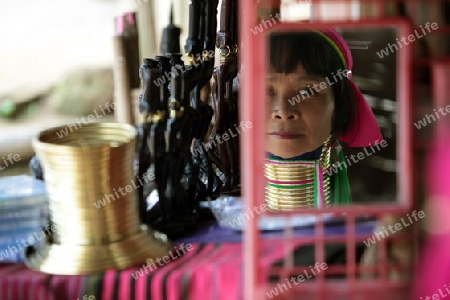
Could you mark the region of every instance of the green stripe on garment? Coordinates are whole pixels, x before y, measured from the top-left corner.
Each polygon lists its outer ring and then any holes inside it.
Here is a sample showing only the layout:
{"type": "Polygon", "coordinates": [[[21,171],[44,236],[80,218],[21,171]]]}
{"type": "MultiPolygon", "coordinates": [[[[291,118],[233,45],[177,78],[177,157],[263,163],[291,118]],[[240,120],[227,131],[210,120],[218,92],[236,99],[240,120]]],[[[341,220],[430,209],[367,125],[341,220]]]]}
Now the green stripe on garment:
{"type": "MultiPolygon", "coordinates": [[[[335,197],[335,204],[351,204],[352,202],[351,192],[347,171],[347,166],[345,166],[341,171],[340,167],[338,173],[334,175],[336,178],[335,192],[338,191],[338,197],[335,197]]],[[[339,161],[345,161],[344,155],[340,147],[338,150],[339,161]]]]}
{"type": "Polygon", "coordinates": [[[325,39],[334,49],[340,58],[342,63],[343,63],[345,69],[347,69],[347,64],[345,60],[344,56],[342,52],[336,43],[324,33],[317,30],[315,30],[316,32],[317,33],[325,39]]]}
{"type": "Polygon", "coordinates": [[[317,209],[318,205],[319,187],[318,180],[319,174],[317,174],[317,169],[318,165],[320,168],[319,161],[316,160],[314,164],[315,168],[314,169],[314,205],[317,209]]]}
{"type": "Polygon", "coordinates": [[[314,186],[314,184],[312,183],[308,184],[294,185],[288,185],[290,186],[276,184],[268,183],[269,186],[281,189],[293,189],[306,188],[314,186]]]}

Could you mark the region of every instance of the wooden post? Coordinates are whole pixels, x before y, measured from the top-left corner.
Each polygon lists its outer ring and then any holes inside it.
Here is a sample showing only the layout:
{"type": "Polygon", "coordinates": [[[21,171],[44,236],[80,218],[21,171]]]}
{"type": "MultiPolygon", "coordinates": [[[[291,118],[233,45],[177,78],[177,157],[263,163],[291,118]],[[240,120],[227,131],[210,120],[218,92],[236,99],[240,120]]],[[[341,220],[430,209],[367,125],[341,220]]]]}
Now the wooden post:
{"type": "Polygon", "coordinates": [[[155,10],[155,0],[147,1],[139,0],[137,7],[137,22],[138,26],[141,60],[142,62],[142,58],[148,58],[155,57],[158,53],[158,46],[156,38],[155,10]]]}
{"type": "Polygon", "coordinates": [[[130,98],[131,94],[130,85],[130,81],[125,54],[125,50],[124,39],[122,36],[114,36],[114,41],[114,99],[116,107],[115,108],[115,116],[116,122],[122,123],[135,124],[133,109],[131,103],[130,98]]]}

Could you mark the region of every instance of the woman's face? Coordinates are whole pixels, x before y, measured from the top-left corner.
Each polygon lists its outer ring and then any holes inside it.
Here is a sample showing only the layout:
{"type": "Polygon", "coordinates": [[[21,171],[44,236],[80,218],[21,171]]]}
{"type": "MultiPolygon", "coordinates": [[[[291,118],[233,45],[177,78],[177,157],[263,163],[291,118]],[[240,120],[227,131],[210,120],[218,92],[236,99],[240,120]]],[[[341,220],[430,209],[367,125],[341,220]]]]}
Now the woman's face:
{"type": "Polygon", "coordinates": [[[322,145],[332,130],[331,126],[334,112],[334,98],[332,89],[328,84],[324,85],[325,79],[320,77],[308,75],[300,63],[295,73],[289,74],[270,72],[267,81],[268,95],[267,114],[266,118],[267,122],[267,136],[266,134],[267,151],[277,156],[284,158],[291,158],[316,149],[322,145]]]}

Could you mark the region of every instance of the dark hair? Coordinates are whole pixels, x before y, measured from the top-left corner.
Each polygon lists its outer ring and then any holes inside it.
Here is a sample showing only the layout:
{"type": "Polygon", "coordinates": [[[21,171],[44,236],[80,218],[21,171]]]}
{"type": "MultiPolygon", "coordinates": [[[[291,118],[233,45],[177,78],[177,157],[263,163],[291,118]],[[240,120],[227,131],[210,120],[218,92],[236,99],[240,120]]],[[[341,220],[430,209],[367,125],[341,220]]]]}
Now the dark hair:
{"type": "MultiPolygon", "coordinates": [[[[290,74],[294,72],[300,63],[308,74],[318,76],[325,78],[327,77],[331,80],[332,72],[336,73],[339,69],[344,70],[345,68],[336,51],[324,38],[317,33],[313,32],[276,32],[270,34],[270,70],[280,73],[290,74]]],[[[332,89],[335,101],[335,109],[332,130],[336,136],[346,132],[354,118],[356,109],[356,102],[352,90],[349,79],[344,77],[343,80],[339,80],[332,85],[332,89]]]]}

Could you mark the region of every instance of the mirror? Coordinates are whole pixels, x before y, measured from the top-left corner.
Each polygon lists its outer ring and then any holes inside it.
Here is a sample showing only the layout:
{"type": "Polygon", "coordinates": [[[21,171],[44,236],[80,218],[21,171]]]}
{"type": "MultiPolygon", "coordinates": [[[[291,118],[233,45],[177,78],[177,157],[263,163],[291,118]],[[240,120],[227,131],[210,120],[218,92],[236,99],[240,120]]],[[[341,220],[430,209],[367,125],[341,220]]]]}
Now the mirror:
{"type": "Polygon", "coordinates": [[[379,25],[367,24],[327,26],[308,27],[304,24],[281,24],[266,33],[266,114],[265,118],[266,126],[265,144],[267,153],[264,168],[266,182],[265,199],[271,210],[288,210],[296,208],[324,208],[338,205],[383,204],[404,204],[410,202],[412,177],[411,162],[410,116],[408,86],[410,79],[408,58],[412,50],[402,43],[401,37],[409,35],[408,29],[404,23],[379,25]]]}

